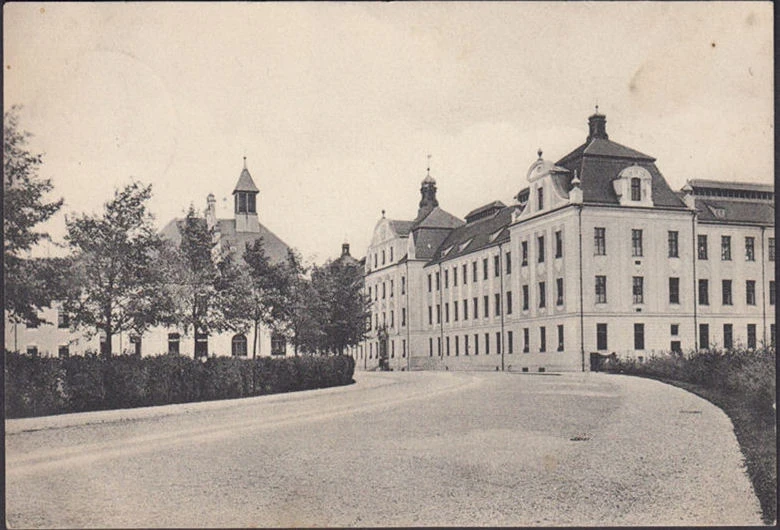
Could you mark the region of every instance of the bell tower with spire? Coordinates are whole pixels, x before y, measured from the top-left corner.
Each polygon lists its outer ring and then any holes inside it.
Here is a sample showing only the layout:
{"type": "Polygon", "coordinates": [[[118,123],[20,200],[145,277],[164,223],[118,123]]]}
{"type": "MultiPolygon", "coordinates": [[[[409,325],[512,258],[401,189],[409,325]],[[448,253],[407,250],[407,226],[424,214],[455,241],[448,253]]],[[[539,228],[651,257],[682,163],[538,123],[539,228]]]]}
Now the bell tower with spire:
{"type": "Polygon", "coordinates": [[[246,157],[244,157],[244,166],[237,183],[233,191],[234,201],[234,211],[236,232],[259,232],[259,224],[256,206],[256,198],[259,191],[252,178],[247,168],[246,161],[246,157]]]}
{"type": "Polygon", "coordinates": [[[436,198],[436,181],[430,174],[430,155],[428,155],[428,164],[426,177],[422,181],[420,190],[421,194],[421,200],[419,204],[417,219],[421,219],[430,213],[434,208],[438,207],[439,204],[436,198]]]}

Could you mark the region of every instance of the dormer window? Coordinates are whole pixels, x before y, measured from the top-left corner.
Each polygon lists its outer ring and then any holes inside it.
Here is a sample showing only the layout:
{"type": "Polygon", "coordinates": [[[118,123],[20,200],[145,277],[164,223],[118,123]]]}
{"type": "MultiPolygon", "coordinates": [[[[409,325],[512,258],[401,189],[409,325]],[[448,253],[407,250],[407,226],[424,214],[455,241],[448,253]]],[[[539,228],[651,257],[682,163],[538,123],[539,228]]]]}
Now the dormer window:
{"type": "Polygon", "coordinates": [[[544,190],[542,186],[537,187],[537,198],[538,210],[541,211],[544,207],[544,190]]]}
{"type": "Polygon", "coordinates": [[[641,201],[641,182],[640,178],[631,178],[631,201],[641,201]]]}

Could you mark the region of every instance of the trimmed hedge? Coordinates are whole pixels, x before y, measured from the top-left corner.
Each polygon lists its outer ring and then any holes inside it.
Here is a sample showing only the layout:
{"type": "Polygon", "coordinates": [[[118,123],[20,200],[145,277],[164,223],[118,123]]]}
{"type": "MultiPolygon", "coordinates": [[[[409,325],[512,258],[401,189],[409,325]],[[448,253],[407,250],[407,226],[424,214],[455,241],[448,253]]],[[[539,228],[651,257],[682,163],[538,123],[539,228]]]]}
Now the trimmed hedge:
{"type": "Polygon", "coordinates": [[[106,358],[92,354],[65,358],[39,357],[5,351],[5,401],[7,418],[27,417],[74,412],[136,407],[244,397],[352,384],[355,364],[350,356],[338,356],[242,359],[230,357],[212,357],[202,361],[178,355],[163,355],[148,357],[121,355],[106,358]]]}

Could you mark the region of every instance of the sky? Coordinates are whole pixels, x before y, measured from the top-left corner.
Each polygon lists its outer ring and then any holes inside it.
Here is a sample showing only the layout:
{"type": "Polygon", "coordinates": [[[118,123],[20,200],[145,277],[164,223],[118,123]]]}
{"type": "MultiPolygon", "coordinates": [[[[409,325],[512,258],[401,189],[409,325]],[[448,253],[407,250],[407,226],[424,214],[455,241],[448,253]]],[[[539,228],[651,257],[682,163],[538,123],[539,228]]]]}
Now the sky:
{"type": "Polygon", "coordinates": [[[363,256],[383,209],[390,219],[413,219],[430,155],[430,173],[437,181],[439,206],[462,218],[471,210],[496,199],[508,203],[527,184],[526,173],[541,148],[545,159],[557,160],[584,142],[595,104],[606,117],[610,139],[655,157],[659,168],[674,190],[690,178],[705,178],[774,183],[772,3],[658,2],[169,3],[4,3],[3,18],[4,107],[21,104],[20,126],[34,134],[29,147],[45,155],[40,174],[56,186],[51,198],[63,197],[66,205],[46,226],[56,241],[63,241],[66,214],[98,213],[116,189],[135,179],[154,186],[149,207],[159,228],[190,207],[205,208],[208,193],[216,195],[218,217],[232,217],[232,192],[247,156],[247,165],[259,189],[259,220],[312,263],[339,256],[342,242],[350,242],[353,256],[363,256]]]}

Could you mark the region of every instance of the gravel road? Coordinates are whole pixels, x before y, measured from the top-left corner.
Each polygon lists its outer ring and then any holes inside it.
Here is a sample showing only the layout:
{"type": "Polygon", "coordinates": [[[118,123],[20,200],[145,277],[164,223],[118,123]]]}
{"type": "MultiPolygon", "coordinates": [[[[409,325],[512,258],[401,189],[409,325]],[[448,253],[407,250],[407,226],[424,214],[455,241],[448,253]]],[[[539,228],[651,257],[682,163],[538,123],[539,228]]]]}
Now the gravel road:
{"type": "Polygon", "coordinates": [[[159,527],[515,525],[761,525],[759,506],[747,476],[730,421],[720,409],[683,390],[650,380],[601,374],[542,375],[502,373],[357,373],[355,386],[237,400],[6,421],[6,517],[9,528],[159,527]]]}

